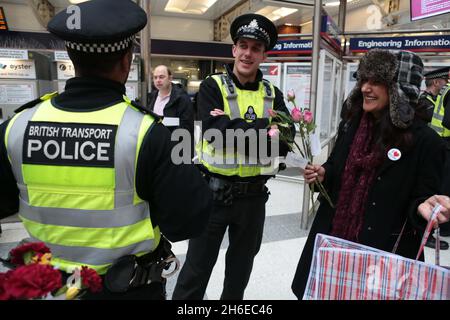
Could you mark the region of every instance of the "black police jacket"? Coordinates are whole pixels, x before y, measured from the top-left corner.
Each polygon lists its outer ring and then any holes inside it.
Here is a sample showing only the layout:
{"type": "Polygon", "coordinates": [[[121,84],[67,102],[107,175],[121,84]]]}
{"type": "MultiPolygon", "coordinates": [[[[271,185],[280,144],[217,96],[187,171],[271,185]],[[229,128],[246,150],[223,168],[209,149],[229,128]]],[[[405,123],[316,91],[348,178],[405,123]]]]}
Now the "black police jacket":
{"type": "MultiPolygon", "coordinates": [[[[189,97],[186,92],[175,84],[173,84],[171,94],[169,100],[164,109],[163,117],[170,117],[179,118],[180,123],[179,128],[183,128],[188,130],[192,135],[194,126],[194,109],[191,101],[189,97]]],[[[149,103],[148,106],[149,110],[153,111],[154,107],[158,94],[159,90],[153,90],[149,95],[148,99],[149,103]]],[[[178,127],[172,126],[168,127],[171,132],[178,127]]]]}

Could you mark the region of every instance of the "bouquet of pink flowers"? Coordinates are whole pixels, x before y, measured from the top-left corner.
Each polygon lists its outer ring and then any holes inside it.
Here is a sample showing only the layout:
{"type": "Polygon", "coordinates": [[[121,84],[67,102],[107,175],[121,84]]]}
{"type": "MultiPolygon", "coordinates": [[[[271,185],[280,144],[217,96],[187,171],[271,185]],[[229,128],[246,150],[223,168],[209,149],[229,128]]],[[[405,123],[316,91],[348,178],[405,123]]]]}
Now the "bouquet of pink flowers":
{"type": "MultiPolygon", "coordinates": [[[[269,113],[272,118],[270,125],[269,136],[273,137],[278,136],[280,140],[285,142],[290,147],[291,151],[296,147],[301,156],[311,165],[313,160],[312,146],[310,137],[316,127],[313,121],[313,114],[308,108],[298,108],[295,102],[295,93],[291,90],[289,90],[287,96],[287,100],[292,103],[294,107],[289,115],[283,112],[279,111],[270,110],[269,113]],[[301,148],[291,136],[288,129],[294,124],[298,124],[301,140],[301,148]]],[[[315,182],[311,184],[311,197],[314,212],[315,210],[314,201],[313,197],[315,188],[316,185],[323,197],[327,200],[331,207],[334,207],[332,201],[322,183],[318,179],[315,182]]]]}

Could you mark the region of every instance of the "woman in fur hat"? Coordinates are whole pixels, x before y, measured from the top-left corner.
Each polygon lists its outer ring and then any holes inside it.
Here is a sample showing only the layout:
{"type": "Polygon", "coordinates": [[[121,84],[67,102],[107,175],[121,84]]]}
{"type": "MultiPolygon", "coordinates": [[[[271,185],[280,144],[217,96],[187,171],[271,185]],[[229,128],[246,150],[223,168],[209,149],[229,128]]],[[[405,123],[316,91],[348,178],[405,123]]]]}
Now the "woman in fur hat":
{"type": "Polygon", "coordinates": [[[339,127],[338,137],[334,148],[328,160],[322,165],[308,165],[304,171],[305,182],[311,183],[318,179],[323,182],[336,208],[330,207],[327,201],[322,200],[299,262],[292,286],[293,291],[300,300],[303,296],[309,273],[316,234],[321,233],[331,235],[387,251],[391,251],[405,222],[407,222],[396,253],[409,258],[415,258],[418,252],[427,216],[420,216],[417,209],[419,204],[432,195],[438,193],[444,164],[445,148],[439,136],[422,122],[415,119],[414,111],[419,97],[423,66],[421,59],[412,52],[401,51],[397,53],[376,49],[368,52],[361,60],[357,74],[358,81],[347,100],[345,116],[339,127]]]}

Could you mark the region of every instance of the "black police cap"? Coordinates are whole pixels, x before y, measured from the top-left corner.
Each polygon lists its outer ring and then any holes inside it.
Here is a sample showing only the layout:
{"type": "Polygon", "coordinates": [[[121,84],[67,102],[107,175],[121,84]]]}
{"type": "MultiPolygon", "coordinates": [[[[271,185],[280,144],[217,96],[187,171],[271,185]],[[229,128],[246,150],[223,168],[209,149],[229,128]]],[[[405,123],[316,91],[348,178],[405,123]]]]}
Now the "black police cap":
{"type": "Polygon", "coordinates": [[[444,67],[425,73],[424,75],[425,79],[436,79],[440,78],[447,79],[449,78],[449,75],[450,67],[444,67]]]}
{"type": "Polygon", "coordinates": [[[89,53],[108,53],[120,51],[128,48],[134,39],[136,33],[140,31],[147,23],[147,16],[144,10],[131,0],[91,0],[77,5],[78,9],[65,9],[61,11],[50,20],[47,27],[49,31],[65,41],[66,46],[70,49],[77,51],[89,53]],[[78,21],[76,16],[79,13],[78,21]]]}
{"type": "Polygon", "coordinates": [[[236,43],[239,38],[248,38],[258,40],[264,42],[267,51],[272,49],[275,45],[277,41],[278,37],[278,33],[276,28],[272,21],[265,17],[261,15],[257,14],[245,14],[236,18],[231,25],[230,29],[230,33],[232,40],[236,43]]]}

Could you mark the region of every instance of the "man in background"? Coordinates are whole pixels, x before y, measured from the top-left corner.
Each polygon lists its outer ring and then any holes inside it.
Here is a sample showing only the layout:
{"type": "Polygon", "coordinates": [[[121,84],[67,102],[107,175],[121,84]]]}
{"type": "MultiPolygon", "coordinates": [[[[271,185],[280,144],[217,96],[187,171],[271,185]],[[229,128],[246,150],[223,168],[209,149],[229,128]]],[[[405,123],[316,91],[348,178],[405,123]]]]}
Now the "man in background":
{"type": "Polygon", "coordinates": [[[164,117],[163,122],[169,129],[172,133],[177,128],[183,128],[187,130],[192,134],[193,132],[194,110],[190,99],[186,92],[179,86],[171,82],[173,79],[172,72],[166,65],[159,65],[154,69],[153,76],[154,85],[157,90],[152,91],[149,95],[148,102],[148,108],[155,113],[164,117]]]}

